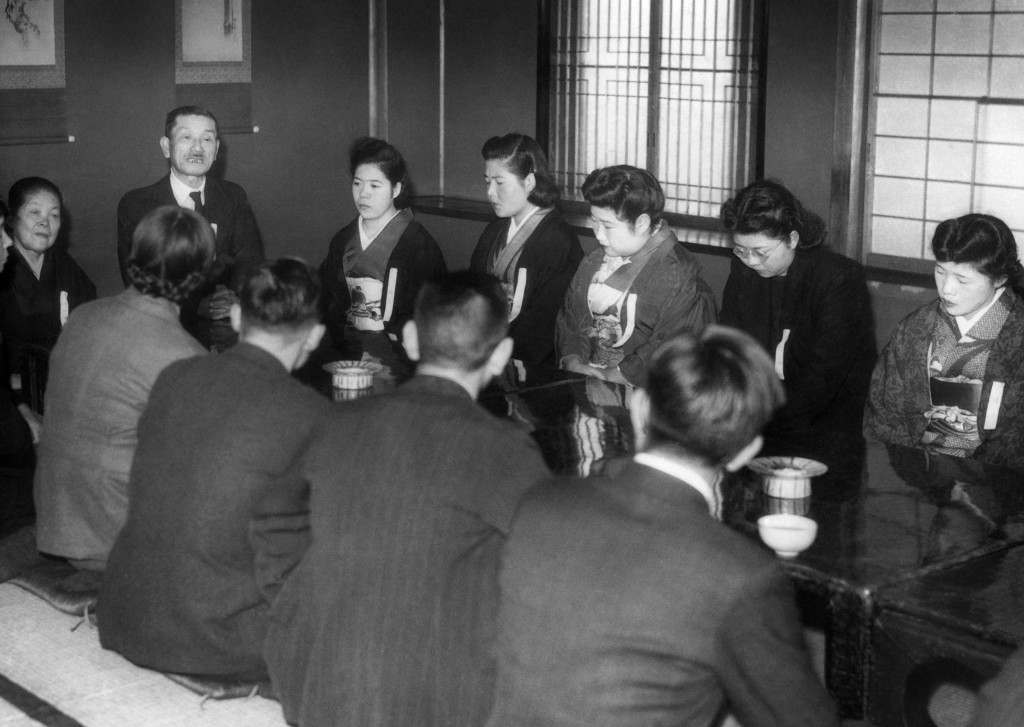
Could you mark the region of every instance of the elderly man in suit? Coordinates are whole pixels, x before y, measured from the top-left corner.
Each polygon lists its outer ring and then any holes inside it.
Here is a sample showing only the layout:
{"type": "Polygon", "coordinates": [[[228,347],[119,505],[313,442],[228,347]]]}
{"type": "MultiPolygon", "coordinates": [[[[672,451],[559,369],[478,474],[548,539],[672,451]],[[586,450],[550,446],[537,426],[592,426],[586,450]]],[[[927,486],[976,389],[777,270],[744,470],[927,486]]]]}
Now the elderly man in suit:
{"type": "Polygon", "coordinates": [[[126,266],[134,228],[146,213],[159,206],[174,205],[194,210],[207,219],[215,233],[216,257],[208,284],[199,291],[192,305],[182,311],[187,322],[197,312],[202,318],[223,319],[228,317],[231,304],[237,299],[231,289],[240,285],[247,266],[261,261],[264,256],[262,239],[244,189],[239,185],[207,175],[217,157],[220,145],[217,120],[209,110],[195,106],[182,106],[172,110],[166,116],[164,136],[159,140],[160,148],[170,167],[169,175],[153,184],[127,192],[120,201],[117,213],[118,257],[122,278],[127,285],[126,266]]]}
{"type": "MultiPolygon", "coordinates": [[[[446,727],[483,724],[493,695],[493,666],[489,649],[496,608],[498,554],[520,495],[548,473],[537,447],[525,432],[487,412],[474,401],[480,389],[504,367],[511,353],[505,297],[496,277],[463,271],[424,284],[402,338],[408,354],[419,363],[414,377],[392,393],[360,399],[337,407],[292,473],[292,487],[310,487],[311,546],[276,597],[264,654],[287,720],[304,725],[434,725],[446,727]]],[[[258,568],[272,594],[280,587],[274,577],[288,571],[288,537],[301,540],[301,514],[289,509],[283,492],[276,502],[265,500],[253,528],[258,568]]]]}
{"type": "Polygon", "coordinates": [[[724,471],[741,468],[761,448],[760,430],[785,398],[769,358],[752,338],[735,330],[712,326],[699,337],[686,333],[668,341],[653,357],[645,389],[638,389],[630,405],[639,454],[604,476],[545,484],[528,494],[519,508],[503,557],[498,633],[498,683],[489,727],[540,725],[551,727],[678,725],[701,727],[713,724],[728,707],[745,727],[827,727],[838,724],[833,704],[813,673],[805,648],[789,581],[770,554],[715,519],[721,504],[720,484],[724,471]]]}
{"type": "Polygon", "coordinates": [[[111,551],[100,598],[99,623],[101,644],[140,665],[169,672],[259,680],[267,678],[261,652],[269,607],[257,584],[247,529],[255,506],[307,445],[319,419],[329,410],[329,400],[289,376],[318,344],[325,328],[319,323],[319,279],[315,272],[300,260],[286,258],[260,265],[241,287],[240,302],[233,305],[230,316],[241,342],[217,356],[201,357],[171,365],[158,377],[139,425],[139,439],[130,482],[127,520],[111,551]]]}

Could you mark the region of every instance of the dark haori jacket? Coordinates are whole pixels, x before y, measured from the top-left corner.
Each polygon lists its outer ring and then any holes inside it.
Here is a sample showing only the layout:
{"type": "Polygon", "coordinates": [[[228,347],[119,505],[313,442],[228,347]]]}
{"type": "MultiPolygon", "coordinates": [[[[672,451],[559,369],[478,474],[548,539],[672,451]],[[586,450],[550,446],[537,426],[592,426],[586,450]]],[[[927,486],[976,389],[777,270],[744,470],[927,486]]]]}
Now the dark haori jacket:
{"type": "MultiPolygon", "coordinates": [[[[510,314],[510,334],[514,343],[513,357],[528,365],[557,366],[554,343],[556,318],[564,300],[566,291],[583,257],[583,252],[575,233],[556,209],[542,210],[534,214],[543,216],[525,242],[509,276],[513,290],[510,314]]],[[[510,222],[507,218],[490,222],[481,235],[471,258],[470,270],[495,274],[503,278],[503,271],[494,270],[499,253],[506,243],[510,222]]]]}
{"type": "Polygon", "coordinates": [[[36,278],[29,265],[16,246],[9,248],[9,256],[0,276],[0,335],[3,339],[5,372],[5,381],[8,373],[20,373],[22,369],[23,349],[26,344],[33,344],[51,350],[64,325],[63,317],[81,304],[96,299],[96,286],[67,251],[56,245],[45,253],[40,278],[36,278]]]}
{"type": "Polygon", "coordinates": [[[834,706],[814,674],[803,641],[791,583],[773,556],[748,538],[712,518],[708,502],[696,488],[660,470],[631,460],[615,463],[601,478],[552,480],[532,490],[521,501],[503,554],[497,640],[498,676],[494,708],[487,727],[569,727],[715,724],[724,701],[742,724],[748,727],[838,727],[834,706]]]}
{"type": "MultiPolygon", "coordinates": [[[[871,379],[870,393],[864,419],[865,434],[887,443],[919,447],[928,422],[924,414],[931,406],[928,354],[939,318],[946,315],[937,300],[919,308],[901,321],[882,353],[871,379]]],[[[1024,301],[1011,289],[1001,296],[1009,308],[1008,316],[989,353],[982,386],[977,425],[981,442],[970,457],[989,464],[1024,469],[1024,332],[1024,301]]]]}
{"type": "MultiPolygon", "coordinates": [[[[423,282],[446,273],[444,257],[437,243],[427,230],[413,218],[411,210],[405,209],[389,222],[367,250],[382,241],[382,237],[403,227],[386,261],[381,302],[384,332],[400,339],[402,326],[412,317],[416,297],[423,282]]],[[[359,217],[337,232],[331,240],[328,253],[320,267],[323,290],[324,321],[336,347],[344,340],[344,332],[352,300],[346,280],[345,251],[352,244],[359,248],[359,217]]]]}
{"type": "Polygon", "coordinates": [[[724,291],[720,322],[741,329],[757,339],[775,363],[776,372],[783,378],[787,402],[765,429],[765,454],[798,455],[819,459],[834,468],[844,465],[855,467],[864,446],[860,424],[876,354],[873,314],[862,265],[827,248],[799,249],[785,277],[764,278],[735,258],[724,291]]]}
{"type": "MultiPolygon", "coordinates": [[[[235,183],[206,176],[203,215],[215,229],[216,257],[206,285],[194,295],[194,306],[204,296],[209,294],[218,283],[237,290],[250,266],[260,263],[264,258],[264,247],[254,214],[243,188],[235,183]]],[[[123,282],[128,285],[126,270],[134,229],[145,215],[157,207],[167,205],[176,206],[177,202],[172,191],[169,175],[154,184],[127,192],[120,201],[117,213],[118,259],[123,282]]]]}
{"type": "Polygon", "coordinates": [[[129,488],[127,519],[110,553],[101,594],[100,637],[102,645],[143,666],[169,672],[266,678],[261,652],[269,607],[256,581],[248,528],[254,509],[307,444],[320,419],[329,411],[329,401],[296,381],[273,355],[244,341],[218,355],[193,358],[172,364],[158,377],[138,427],[138,440],[129,488]]]}
{"type": "MultiPolygon", "coordinates": [[[[669,227],[664,226],[652,239],[653,250],[639,275],[633,280],[625,294],[619,317],[622,333],[613,346],[622,353],[618,368],[628,382],[641,384],[649,362],[655,350],[669,338],[684,331],[699,332],[717,319],[714,295],[702,277],[699,264],[677,239],[669,227]]],[[[588,292],[591,281],[601,267],[605,252],[601,246],[586,254],[571,282],[557,320],[556,342],[559,361],[576,354],[584,362],[590,362],[595,318],[588,305],[588,292]]]]}

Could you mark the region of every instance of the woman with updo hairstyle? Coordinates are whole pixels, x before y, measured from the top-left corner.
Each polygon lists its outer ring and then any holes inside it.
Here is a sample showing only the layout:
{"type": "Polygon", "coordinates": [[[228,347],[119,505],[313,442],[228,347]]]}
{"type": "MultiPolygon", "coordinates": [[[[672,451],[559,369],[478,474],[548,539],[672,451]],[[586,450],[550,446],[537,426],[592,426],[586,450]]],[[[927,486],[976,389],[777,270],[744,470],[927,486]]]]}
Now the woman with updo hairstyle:
{"type": "Polygon", "coordinates": [[[971,457],[985,463],[1024,469],[1024,300],[1024,277],[1014,236],[1003,221],[991,215],[969,214],[939,223],[932,240],[938,299],[909,314],[896,328],[873,373],[864,431],[887,443],[917,447],[959,457],[971,457]]]}
{"type": "Polygon", "coordinates": [[[590,209],[590,222],[598,244],[581,262],[569,286],[556,323],[556,344],[561,368],[615,383],[642,384],[655,350],[673,336],[686,331],[698,333],[716,320],[714,295],[703,278],[698,261],[677,238],[673,230],[662,217],[666,199],[659,181],[647,170],[626,164],[594,169],[585,180],[580,190],[590,209]]]}
{"type": "Polygon", "coordinates": [[[560,191],[549,168],[544,152],[533,138],[519,132],[489,138],[482,147],[487,198],[498,219],[489,223],[481,235],[472,256],[470,267],[474,271],[493,274],[500,279],[507,298],[511,337],[514,343],[513,357],[527,365],[555,366],[555,321],[569,284],[583,255],[576,235],[556,207],[560,191]]]}
{"type": "Polygon", "coordinates": [[[4,232],[12,242],[0,278],[0,333],[3,339],[4,357],[18,395],[21,379],[28,366],[26,349],[32,347],[48,351],[53,347],[71,311],[83,303],[95,299],[97,288],[67,250],[67,246],[60,236],[63,217],[63,199],[59,188],[50,180],[40,177],[26,177],[15,182],[8,193],[9,213],[1,216],[4,232]]]}
{"type": "Polygon", "coordinates": [[[52,353],[45,399],[46,423],[40,443],[35,485],[38,550],[67,559],[78,568],[103,571],[110,548],[124,521],[128,505],[128,479],[137,439],[137,427],[155,380],[167,365],[180,359],[205,354],[203,346],[184,330],[179,321],[180,306],[204,281],[215,256],[214,231],[203,218],[191,210],[168,205],[149,212],[135,228],[127,269],[130,285],[121,293],[82,305],[68,321],[52,353]]]}
{"type": "Polygon", "coordinates": [[[820,460],[834,470],[857,471],[863,458],[864,446],[859,413],[863,411],[869,380],[876,356],[873,317],[863,266],[825,247],[826,229],[820,217],[804,207],[791,191],[775,180],[758,180],[744,188],[722,205],[720,219],[730,236],[734,255],[723,295],[720,323],[741,329],[755,338],[770,356],[786,390],[786,405],[776,413],[764,433],[766,455],[798,455],[820,460]]]}
{"type": "Polygon", "coordinates": [[[367,137],[356,140],[350,151],[351,194],[359,215],[332,238],[327,256],[320,267],[326,324],[333,346],[358,359],[363,352],[390,366],[407,361],[399,343],[402,327],[412,316],[416,296],[423,282],[445,273],[446,267],[442,252],[432,236],[414,217],[411,209],[401,204],[408,185],[405,162],[398,150],[385,140],[367,137]]]}

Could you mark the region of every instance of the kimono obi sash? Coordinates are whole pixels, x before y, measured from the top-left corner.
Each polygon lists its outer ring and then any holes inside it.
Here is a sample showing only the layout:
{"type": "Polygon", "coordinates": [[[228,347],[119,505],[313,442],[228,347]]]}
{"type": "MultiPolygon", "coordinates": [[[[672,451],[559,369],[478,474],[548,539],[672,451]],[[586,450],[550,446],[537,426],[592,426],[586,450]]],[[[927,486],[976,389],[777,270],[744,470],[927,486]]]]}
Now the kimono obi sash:
{"type": "Polygon", "coordinates": [[[994,382],[986,413],[981,413],[980,408],[988,357],[1011,311],[1002,295],[989,309],[965,334],[961,335],[956,320],[940,310],[933,332],[928,354],[929,392],[933,412],[938,408],[945,416],[930,418],[926,431],[937,436],[932,446],[939,451],[956,456],[969,456],[980,443],[979,422],[984,429],[994,429],[1001,399],[1002,384],[994,382]]]}
{"type": "Polygon", "coordinates": [[[490,272],[500,279],[506,297],[510,322],[514,321],[521,310],[527,282],[528,270],[518,265],[525,244],[553,208],[540,208],[529,217],[517,230],[515,234],[502,245],[500,234],[497,239],[491,252],[490,272]]]}
{"type": "Polygon", "coordinates": [[[347,242],[341,259],[351,302],[346,318],[348,323],[359,331],[382,331],[385,323],[390,320],[393,308],[398,272],[396,268],[388,268],[388,262],[401,237],[413,219],[413,212],[409,209],[403,209],[388,222],[365,250],[361,246],[358,230],[347,242]]]}
{"type": "Polygon", "coordinates": [[[590,364],[599,367],[615,367],[625,355],[620,349],[630,338],[635,328],[638,293],[630,291],[634,282],[653,259],[663,256],[675,242],[675,237],[667,227],[661,226],[642,249],[628,258],[606,255],[600,267],[591,280],[587,292],[588,307],[593,317],[593,325],[587,335],[591,340],[591,355],[590,364]]]}

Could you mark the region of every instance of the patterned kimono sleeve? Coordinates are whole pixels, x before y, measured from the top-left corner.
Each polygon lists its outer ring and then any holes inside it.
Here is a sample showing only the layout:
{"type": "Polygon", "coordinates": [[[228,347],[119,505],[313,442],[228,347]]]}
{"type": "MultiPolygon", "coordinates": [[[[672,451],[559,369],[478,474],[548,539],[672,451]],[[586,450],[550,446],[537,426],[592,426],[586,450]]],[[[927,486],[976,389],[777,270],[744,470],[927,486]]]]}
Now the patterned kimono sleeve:
{"type": "Polygon", "coordinates": [[[584,362],[589,361],[590,345],[586,330],[590,325],[590,313],[587,301],[587,290],[594,271],[585,259],[574,276],[565,296],[563,304],[556,321],[556,343],[557,353],[560,363],[570,356],[577,356],[584,362]]]}
{"type": "Polygon", "coordinates": [[[715,323],[717,316],[713,294],[699,274],[687,277],[659,280],[645,292],[656,300],[661,298],[662,302],[657,308],[659,312],[656,320],[647,323],[637,320],[637,333],[645,327],[648,331],[646,338],[624,357],[618,367],[626,380],[633,384],[639,385],[643,383],[646,369],[655,351],[668,339],[687,330],[698,334],[709,325],[715,323]]]}
{"type": "Polygon", "coordinates": [[[921,389],[927,390],[924,367],[927,343],[921,336],[915,334],[914,327],[909,319],[901,322],[883,351],[872,374],[867,404],[864,416],[864,432],[866,436],[891,444],[919,447],[927,422],[923,415],[927,407],[927,401],[921,398],[921,389]]]}

